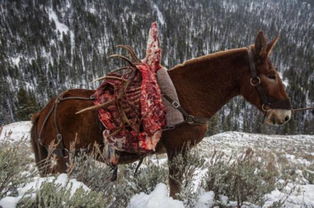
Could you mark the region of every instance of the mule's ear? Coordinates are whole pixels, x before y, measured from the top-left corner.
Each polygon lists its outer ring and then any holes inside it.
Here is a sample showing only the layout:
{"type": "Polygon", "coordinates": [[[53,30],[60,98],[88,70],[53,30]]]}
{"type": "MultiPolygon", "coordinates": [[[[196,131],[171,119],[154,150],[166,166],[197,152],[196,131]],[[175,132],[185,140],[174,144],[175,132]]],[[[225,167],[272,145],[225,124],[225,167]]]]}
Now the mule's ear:
{"type": "Polygon", "coordinates": [[[271,42],[267,44],[267,56],[269,56],[277,42],[278,42],[279,39],[279,35],[277,35],[271,42]]]}
{"type": "Polygon", "coordinates": [[[266,37],[265,37],[263,32],[261,31],[260,31],[257,36],[255,42],[255,49],[256,55],[262,58],[266,58],[267,56],[267,42],[266,37]]]}

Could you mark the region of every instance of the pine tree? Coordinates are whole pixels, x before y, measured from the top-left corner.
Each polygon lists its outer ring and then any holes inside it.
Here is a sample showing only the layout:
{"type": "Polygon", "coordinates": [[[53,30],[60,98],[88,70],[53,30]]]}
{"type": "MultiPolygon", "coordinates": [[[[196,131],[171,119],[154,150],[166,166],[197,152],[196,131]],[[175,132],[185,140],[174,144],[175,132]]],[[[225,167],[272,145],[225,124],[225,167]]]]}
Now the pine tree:
{"type": "Polygon", "coordinates": [[[17,107],[16,112],[16,116],[17,120],[30,120],[32,114],[39,110],[40,108],[39,104],[36,101],[35,97],[32,93],[28,92],[23,88],[20,88],[17,94],[17,101],[16,105],[17,107]]]}

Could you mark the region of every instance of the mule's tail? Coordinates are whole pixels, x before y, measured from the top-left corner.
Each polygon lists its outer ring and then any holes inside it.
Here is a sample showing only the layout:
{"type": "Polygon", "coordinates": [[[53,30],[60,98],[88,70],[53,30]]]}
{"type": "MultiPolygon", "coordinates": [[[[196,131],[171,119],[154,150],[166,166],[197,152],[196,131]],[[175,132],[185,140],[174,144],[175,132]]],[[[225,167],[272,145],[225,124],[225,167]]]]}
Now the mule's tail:
{"type": "Polygon", "coordinates": [[[31,143],[33,151],[35,155],[35,161],[38,168],[39,172],[41,176],[44,176],[46,173],[44,166],[45,160],[46,160],[48,155],[48,151],[46,149],[39,141],[39,136],[37,132],[38,125],[38,121],[40,116],[40,112],[36,112],[38,113],[33,114],[32,119],[32,125],[33,123],[31,130],[31,143]]]}

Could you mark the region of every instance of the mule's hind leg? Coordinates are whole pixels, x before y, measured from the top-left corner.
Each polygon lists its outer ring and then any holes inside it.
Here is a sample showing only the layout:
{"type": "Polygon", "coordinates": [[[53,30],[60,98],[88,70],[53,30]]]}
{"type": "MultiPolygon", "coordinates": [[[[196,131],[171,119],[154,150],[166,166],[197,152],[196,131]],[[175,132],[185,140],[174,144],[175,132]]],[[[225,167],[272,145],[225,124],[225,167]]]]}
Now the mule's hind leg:
{"type": "Polygon", "coordinates": [[[33,125],[31,129],[31,144],[35,157],[35,162],[41,176],[44,176],[48,174],[49,172],[50,171],[46,168],[50,165],[46,164],[48,163],[47,157],[48,159],[48,152],[46,148],[41,144],[40,143],[39,138],[37,134],[37,128],[39,116],[39,113],[37,113],[33,115],[32,119],[33,125]]]}
{"type": "Polygon", "coordinates": [[[40,152],[39,157],[40,155],[39,160],[36,160],[36,163],[39,170],[41,176],[45,176],[49,174],[66,173],[67,171],[67,165],[68,159],[64,157],[64,155],[60,149],[51,149],[41,148],[39,152],[40,152]]]}
{"type": "Polygon", "coordinates": [[[53,150],[49,157],[50,165],[50,173],[54,174],[59,173],[66,173],[68,168],[67,165],[69,161],[69,156],[65,156],[65,154],[64,149],[57,148],[53,150]]]}
{"type": "Polygon", "coordinates": [[[31,130],[31,143],[33,151],[34,152],[36,165],[41,176],[45,176],[49,174],[66,172],[66,162],[65,158],[61,155],[60,156],[60,151],[55,150],[52,148],[48,148],[41,144],[37,135],[36,130],[36,122],[38,120],[33,121],[33,126],[31,130]]]}
{"type": "Polygon", "coordinates": [[[36,165],[39,171],[39,174],[42,176],[46,176],[49,172],[49,167],[48,152],[46,148],[40,144],[36,140],[32,138],[31,141],[32,147],[35,155],[35,159],[36,165]]]}

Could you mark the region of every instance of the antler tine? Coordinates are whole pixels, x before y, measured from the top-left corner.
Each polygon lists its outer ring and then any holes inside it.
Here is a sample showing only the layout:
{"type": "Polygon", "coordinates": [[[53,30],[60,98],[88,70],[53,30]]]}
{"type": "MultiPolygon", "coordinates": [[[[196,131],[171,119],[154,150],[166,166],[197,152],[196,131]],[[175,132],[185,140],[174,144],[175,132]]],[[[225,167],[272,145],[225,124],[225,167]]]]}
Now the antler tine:
{"type": "Polygon", "coordinates": [[[100,104],[85,108],[75,113],[76,114],[80,114],[87,111],[99,109],[103,107],[107,107],[108,106],[116,100],[110,100],[110,101],[100,104]]]}
{"type": "Polygon", "coordinates": [[[92,81],[93,82],[99,81],[105,79],[114,79],[126,82],[128,80],[115,76],[105,76],[98,78],[92,81]]]}
{"type": "Polygon", "coordinates": [[[114,55],[110,55],[109,58],[120,58],[128,62],[130,66],[131,65],[133,67],[137,67],[133,64],[135,63],[131,63],[133,62],[126,57],[122,55],[116,54],[112,54],[114,55]]]}
{"type": "Polygon", "coordinates": [[[141,62],[139,58],[137,56],[134,50],[131,46],[125,45],[118,45],[115,47],[118,47],[126,49],[129,53],[131,57],[136,63],[140,63],[141,62]]]}
{"type": "Polygon", "coordinates": [[[102,76],[104,77],[95,78],[97,79],[92,80],[92,82],[96,82],[101,80],[106,79],[107,76],[102,76]]]}
{"type": "Polygon", "coordinates": [[[122,71],[120,70],[130,69],[130,67],[128,66],[123,66],[125,67],[118,68],[110,71],[110,73],[115,72],[122,71]]]}

